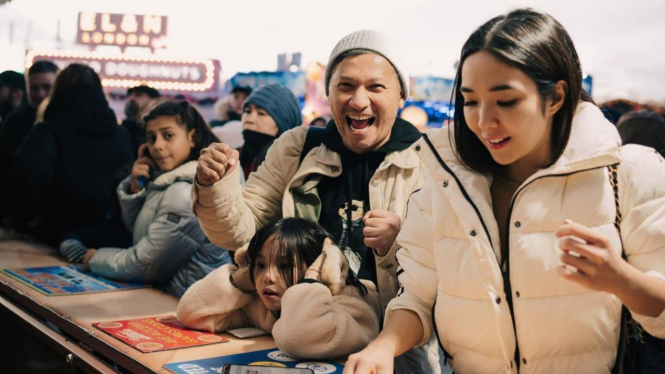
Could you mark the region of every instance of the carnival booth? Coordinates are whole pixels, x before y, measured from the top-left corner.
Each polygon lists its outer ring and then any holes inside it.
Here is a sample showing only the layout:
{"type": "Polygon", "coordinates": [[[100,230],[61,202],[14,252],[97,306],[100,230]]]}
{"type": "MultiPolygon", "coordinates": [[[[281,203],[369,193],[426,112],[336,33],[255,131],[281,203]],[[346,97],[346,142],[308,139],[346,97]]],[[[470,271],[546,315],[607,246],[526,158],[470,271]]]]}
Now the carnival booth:
{"type": "Polygon", "coordinates": [[[454,80],[440,77],[430,76],[422,77],[410,77],[410,98],[405,102],[405,107],[400,115],[404,117],[407,115],[413,117],[412,121],[416,121],[416,123],[411,122],[422,130],[426,127],[440,127],[448,121],[454,114],[454,108],[451,103],[454,80]],[[428,120],[423,124],[424,116],[420,113],[414,114],[418,112],[424,112],[428,120]],[[417,111],[415,108],[421,109],[417,111]]]}
{"type": "MultiPolygon", "coordinates": [[[[58,256],[57,249],[19,238],[0,240],[0,328],[8,337],[0,346],[0,361],[5,372],[92,373],[214,373],[228,364],[309,368],[326,373],[341,374],[343,367],[340,361],[314,360],[300,361],[279,351],[270,335],[257,329],[244,329],[214,333],[191,330],[178,323],[175,317],[178,299],[159,290],[142,284],[123,283],[93,275],[77,265],[69,264],[58,256]]],[[[163,16],[124,15],[103,13],[79,13],[77,45],[65,50],[28,50],[25,55],[26,71],[38,60],[51,60],[62,69],[73,63],[86,64],[98,73],[118,118],[124,118],[123,109],[128,88],[143,85],[159,90],[162,96],[187,99],[197,105],[202,113],[212,112],[212,104],[219,94],[220,62],[212,59],[181,59],[155,52],[168,46],[168,19],[163,16]]],[[[256,87],[271,83],[281,84],[290,88],[303,104],[307,85],[304,72],[240,73],[230,80],[228,86],[240,84],[256,87]]]]}
{"type": "Polygon", "coordinates": [[[304,106],[307,84],[305,72],[301,71],[294,72],[284,71],[280,71],[272,72],[265,71],[259,72],[238,73],[228,80],[225,84],[224,91],[230,93],[233,87],[238,86],[248,86],[253,89],[270,84],[276,84],[284,86],[290,89],[299,101],[301,108],[304,106]]]}
{"type": "Polygon", "coordinates": [[[99,74],[103,85],[110,98],[109,103],[119,118],[124,118],[123,109],[128,88],[143,85],[149,86],[159,91],[163,96],[188,100],[198,105],[206,117],[206,107],[215,102],[219,93],[220,61],[213,59],[186,59],[170,57],[165,51],[169,45],[169,21],[167,16],[81,12],[78,16],[77,44],[88,49],[50,50],[27,50],[25,57],[25,70],[29,69],[35,61],[44,59],[52,61],[62,69],[73,62],[88,65],[99,74]]]}
{"type": "MultiPolygon", "coordinates": [[[[401,111],[400,116],[411,122],[422,130],[425,127],[440,127],[445,124],[454,117],[454,99],[452,95],[455,81],[451,79],[433,76],[429,76],[419,77],[417,76],[410,79],[410,96],[405,104],[405,108],[401,111]]],[[[590,95],[592,94],[593,76],[585,74],[582,82],[584,90],[590,95]]]]}

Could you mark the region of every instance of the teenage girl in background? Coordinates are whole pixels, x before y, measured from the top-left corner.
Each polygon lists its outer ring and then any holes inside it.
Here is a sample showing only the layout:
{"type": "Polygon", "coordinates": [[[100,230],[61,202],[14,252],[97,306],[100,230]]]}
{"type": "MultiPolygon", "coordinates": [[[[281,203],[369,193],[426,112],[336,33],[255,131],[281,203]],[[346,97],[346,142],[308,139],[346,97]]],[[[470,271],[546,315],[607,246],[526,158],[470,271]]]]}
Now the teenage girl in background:
{"type": "Polygon", "coordinates": [[[128,248],[111,248],[87,249],[84,244],[72,239],[62,243],[61,252],[69,258],[72,252],[85,248],[83,259],[84,268],[102,276],[123,281],[149,283],[175,296],[181,296],[189,286],[223,264],[232,262],[228,252],[210,243],[191,210],[190,201],[191,186],[194,180],[197,161],[201,149],[218,140],[213,134],[198,111],[186,101],[161,103],[144,118],[148,143],[139,148],[139,157],[133,166],[131,175],[120,183],[117,189],[124,224],[133,235],[133,245],[128,248]]]}

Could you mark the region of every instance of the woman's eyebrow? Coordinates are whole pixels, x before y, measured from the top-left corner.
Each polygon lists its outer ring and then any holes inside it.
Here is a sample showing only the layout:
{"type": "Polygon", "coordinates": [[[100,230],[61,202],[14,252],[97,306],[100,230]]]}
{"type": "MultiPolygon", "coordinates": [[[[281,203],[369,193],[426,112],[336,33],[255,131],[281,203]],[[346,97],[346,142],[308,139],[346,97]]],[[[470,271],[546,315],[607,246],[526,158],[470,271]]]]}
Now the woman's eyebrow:
{"type": "MultiPolygon", "coordinates": [[[[491,88],[490,89],[489,91],[492,92],[508,90],[514,89],[515,88],[507,84],[501,84],[503,85],[498,85],[491,88]]],[[[460,89],[461,92],[471,93],[475,92],[473,90],[467,87],[461,86],[460,89]]]]}
{"type": "Polygon", "coordinates": [[[502,84],[504,85],[498,85],[491,88],[490,87],[490,92],[492,92],[508,90],[514,89],[515,88],[507,84],[502,84]]]}

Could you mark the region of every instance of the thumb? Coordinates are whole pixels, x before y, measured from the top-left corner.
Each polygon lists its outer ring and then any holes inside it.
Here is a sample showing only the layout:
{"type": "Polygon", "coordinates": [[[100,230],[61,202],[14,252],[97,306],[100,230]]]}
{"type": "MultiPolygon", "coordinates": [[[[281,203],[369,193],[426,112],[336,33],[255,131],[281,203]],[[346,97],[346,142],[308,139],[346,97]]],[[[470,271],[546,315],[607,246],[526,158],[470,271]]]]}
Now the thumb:
{"type": "Polygon", "coordinates": [[[366,213],[363,217],[362,219],[363,223],[367,223],[366,222],[370,217],[371,219],[372,213],[373,211],[371,210],[367,212],[366,213]]]}
{"type": "Polygon", "coordinates": [[[321,279],[329,288],[333,295],[338,294],[344,285],[343,271],[346,264],[346,259],[341,251],[335,246],[327,246],[325,251],[326,257],[323,264],[321,274],[321,279]]]}

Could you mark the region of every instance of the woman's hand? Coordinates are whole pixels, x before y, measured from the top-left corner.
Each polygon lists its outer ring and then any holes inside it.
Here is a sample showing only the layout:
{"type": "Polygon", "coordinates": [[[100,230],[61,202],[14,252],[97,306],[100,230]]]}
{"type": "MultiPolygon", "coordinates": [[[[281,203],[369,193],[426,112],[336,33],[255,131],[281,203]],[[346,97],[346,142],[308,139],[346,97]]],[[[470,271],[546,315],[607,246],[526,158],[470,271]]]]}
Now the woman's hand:
{"type": "Polygon", "coordinates": [[[342,374],[393,374],[394,358],[391,352],[394,352],[395,347],[388,347],[384,342],[383,344],[378,340],[376,340],[371,343],[363,350],[355,354],[349,356],[345,364],[345,368],[342,374]]]}
{"type": "Polygon", "coordinates": [[[388,321],[383,330],[376,339],[369,344],[364,350],[350,356],[346,362],[343,374],[393,374],[394,362],[394,357],[402,354],[415,346],[416,344],[424,339],[424,332],[423,325],[418,315],[414,311],[403,309],[393,310],[388,321]]]}
{"type": "Polygon", "coordinates": [[[201,151],[196,170],[196,180],[200,185],[207,186],[212,185],[222,179],[225,175],[229,174],[238,163],[239,155],[238,151],[223,143],[213,143],[201,151]]]}
{"type": "Polygon", "coordinates": [[[656,317],[662,314],[665,309],[665,281],[648,275],[626,262],[617,251],[614,251],[607,238],[582,225],[567,220],[556,232],[556,236],[562,238],[559,244],[560,249],[564,252],[561,256],[562,263],[573,268],[560,267],[559,272],[564,278],[577,283],[589,289],[611,293],[618,297],[625,306],[633,312],[647,316],[656,317]],[[570,253],[575,252],[578,256],[570,253]]]}
{"type": "Polygon", "coordinates": [[[619,294],[626,285],[627,275],[627,267],[631,266],[626,263],[618,252],[614,250],[607,238],[585,226],[573,222],[566,219],[564,224],[556,231],[555,235],[560,238],[559,247],[563,252],[560,257],[564,265],[558,268],[559,274],[566,279],[593,290],[619,294]]]}
{"type": "Polygon", "coordinates": [[[150,167],[155,168],[156,167],[153,160],[149,157],[145,155],[148,145],[143,143],[138,150],[139,157],[138,158],[133,165],[131,174],[129,192],[133,194],[137,193],[144,187],[140,181],[140,178],[150,179],[150,167]]]}

